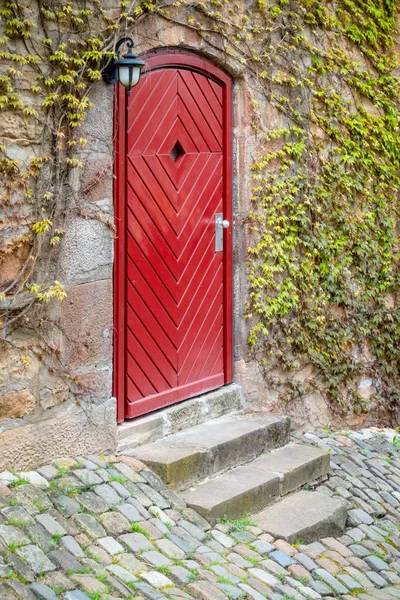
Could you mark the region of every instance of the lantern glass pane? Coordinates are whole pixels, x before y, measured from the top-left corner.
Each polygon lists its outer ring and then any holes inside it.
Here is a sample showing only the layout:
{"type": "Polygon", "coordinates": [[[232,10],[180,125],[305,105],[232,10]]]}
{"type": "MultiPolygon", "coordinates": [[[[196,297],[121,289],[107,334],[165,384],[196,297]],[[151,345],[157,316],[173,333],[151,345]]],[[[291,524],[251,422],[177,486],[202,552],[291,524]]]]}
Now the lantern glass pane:
{"type": "Polygon", "coordinates": [[[120,66],[118,70],[119,74],[118,78],[120,83],[129,89],[137,84],[139,80],[140,76],[140,66],[120,66]]]}

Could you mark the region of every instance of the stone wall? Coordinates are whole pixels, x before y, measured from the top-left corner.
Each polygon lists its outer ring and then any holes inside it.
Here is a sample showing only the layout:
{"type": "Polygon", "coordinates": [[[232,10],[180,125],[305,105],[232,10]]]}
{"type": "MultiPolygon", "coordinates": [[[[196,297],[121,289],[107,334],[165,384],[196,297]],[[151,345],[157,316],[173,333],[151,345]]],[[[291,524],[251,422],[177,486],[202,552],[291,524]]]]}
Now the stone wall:
{"type": "MultiPolygon", "coordinates": [[[[94,105],[85,122],[82,134],[89,140],[80,157],[85,168],[72,170],[69,186],[78,206],[92,208],[103,215],[102,220],[84,218],[77,213],[71,220],[62,241],[55,275],[66,287],[67,297],[60,303],[54,301],[49,310],[52,320],[57,325],[50,333],[60,350],[60,368],[50,369],[34,356],[28,365],[21,364],[21,351],[26,344],[38,340],[32,331],[20,331],[14,338],[15,348],[4,348],[0,360],[0,468],[32,466],[57,454],[75,456],[82,453],[113,450],[116,441],[115,404],[112,394],[113,293],[112,284],[113,252],[114,237],[112,230],[103,221],[113,217],[113,87],[100,81],[94,87],[90,97],[94,105]],[[72,385],[57,373],[64,368],[77,383],[72,385]],[[100,177],[101,182],[91,186],[92,181],[100,177]]],[[[248,85],[243,76],[243,66],[233,59],[227,60],[223,51],[218,51],[193,32],[155,17],[148,17],[143,25],[135,27],[132,32],[140,54],[158,48],[183,48],[199,52],[225,67],[234,77],[234,264],[235,360],[243,359],[246,334],[242,316],[246,287],[244,264],[246,253],[246,239],[243,235],[242,221],[248,210],[251,191],[250,166],[256,152],[256,139],[251,127],[252,112],[248,85]]],[[[3,112],[0,116],[0,129],[6,141],[12,141],[14,156],[27,160],[35,150],[35,140],[40,144],[42,132],[27,130],[23,119],[9,118],[3,112]]],[[[20,269],[25,251],[23,247],[20,252],[20,263],[15,257],[2,267],[0,285],[20,269]]]]}
{"type": "MultiPolygon", "coordinates": [[[[79,154],[85,168],[72,170],[69,185],[77,208],[62,239],[55,275],[66,287],[67,296],[63,302],[49,304],[49,315],[54,326],[45,332],[59,351],[57,363],[48,364],[39,355],[30,356],[29,361],[22,361],[28,342],[39,342],[41,333],[29,329],[13,331],[12,345],[0,346],[0,470],[12,466],[25,468],[52,457],[113,450],[116,442],[115,401],[112,397],[113,293],[112,279],[114,234],[108,223],[113,219],[113,88],[101,81],[94,85],[90,96],[94,106],[85,122],[82,134],[88,139],[88,144],[79,154]]],[[[251,98],[258,100],[261,130],[287,126],[286,119],[258,94],[257,80],[253,79],[239,59],[225,54],[223,44],[215,35],[206,41],[195,32],[160,17],[149,15],[124,35],[133,34],[139,54],[158,48],[182,48],[201,53],[223,67],[233,76],[234,118],[234,192],[233,201],[234,277],[234,340],[235,380],[243,384],[249,400],[259,408],[282,411],[277,392],[268,388],[257,364],[249,359],[246,341],[249,328],[243,318],[248,291],[246,260],[250,236],[245,222],[250,208],[252,191],[251,165],[260,154],[277,149],[275,141],[266,143],[253,126],[254,112],[251,98]]],[[[0,117],[0,135],[8,147],[9,156],[28,161],[43,143],[43,128],[15,113],[1,112],[0,117]]],[[[288,409],[297,427],[329,424],[332,418],[321,396],[314,394],[288,409]]],[[[29,252],[29,244],[22,242],[20,248],[0,265],[0,292],[20,270],[29,252]]],[[[5,245],[10,236],[10,220],[6,214],[0,214],[0,243],[5,245]]],[[[29,217],[23,208],[19,220],[21,236],[28,231],[29,217]]],[[[294,377],[304,381],[314,376],[309,366],[305,365],[294,377]]],[[[283,386],[291,375],[277,372],[276,376],[283,386]]]]}
{"type": "MultiPolygon", "coordinates": [[[[70,456],[116,450],[115,400],[112,395],[113,285],[112,279],[114,232],[110,224],[113,219],[113,87],[100,82],[92,90],[91,99],[94,104],[80,132],[89,141],[79,156],[85,167],[72,169],[67,185],[75,206],[61,241],[57,262],[49,267],[52,279],[58,279],[65,287],[67,295],[63,301],[49,301],[47,320],[42,332],[28,327],[4,332],[10,344],[0,345],[0,468],[28,468],[61,455],[70,456]],[[43,339],[57,350],[54,357],[40,351],[43,339]]],[[[23,167],[35,154],[41,156],[46,138],[44,130],[18,114],[0,112],[0,135],[10,157],[18,159],[23,167]]],[[[22,269],[30,248],[28,242],[0,263],[0,293],[22,269]]],[[[0,249],[16,231],[16,218],[0,211],[0,249]]],[[[19,220],[19,234],[27,235],[32,221],[28,206],[25,218],[19,220]]]]}

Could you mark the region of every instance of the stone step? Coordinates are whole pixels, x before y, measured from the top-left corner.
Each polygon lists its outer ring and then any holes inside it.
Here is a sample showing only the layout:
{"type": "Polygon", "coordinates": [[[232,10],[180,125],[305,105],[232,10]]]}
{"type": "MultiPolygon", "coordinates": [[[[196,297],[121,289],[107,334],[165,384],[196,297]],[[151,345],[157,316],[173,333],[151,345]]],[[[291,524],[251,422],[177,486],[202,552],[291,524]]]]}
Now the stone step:
{"type": "Polygon", "coordinates": [[[245,405],[243,388],[234,382],[216,390],[138,418],[126,421],[118,426],[118,451],[125,454],[131,449],[154,441],[221,416],[230,413],[243,409],[245,405]]]}
{"type": "Polygon", "coordinates": [[[183,493],[184,498],[187,504],[198,512],[208,521],[213,524],[220,518],[226,516],[230,519],[236,519],[242,517],[244,513],[255,513],[276,501],[282,496],[328,473],[330,460],[329,454],[317,448],[293,444],[289,444],[253,460],[245,465],[234,468],[183,493]]]}
{"type": "Polygon", "coordinates": [[[342,500],[317,492],[300,491],[289,496],[252,517],[253,521],[273,537],[283,539],[292,544],[296,542],[309,543],[322,538],[340,536],[344,531],[347,515],[347,510],[342,500]]]}
{"type": "Polygon", "coordinates": [[[231,468],[250,461],[265,452],[285,445],[288,441],[290,426],[290,418],[273,416],[258,412],[238,412],[214,419],[158,441],[138,447],[131,453],[156,472],[170,488],[181,489],[231,468]]]}

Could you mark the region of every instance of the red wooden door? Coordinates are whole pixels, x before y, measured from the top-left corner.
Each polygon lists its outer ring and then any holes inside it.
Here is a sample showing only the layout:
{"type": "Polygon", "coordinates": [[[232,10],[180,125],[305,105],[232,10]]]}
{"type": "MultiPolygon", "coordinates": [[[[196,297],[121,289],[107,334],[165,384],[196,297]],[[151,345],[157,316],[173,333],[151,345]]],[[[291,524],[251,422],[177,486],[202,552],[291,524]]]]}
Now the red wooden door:
{"type": "Polygon", "coordinates": [[[147,60],[148,69],[126,103],[124,178],[125,182],[124,233],[124,361],[119,361],[124,370],[124,418],[131,418],[224,385],[232,379],[231,358],[232,330],[231,301],[231,228],[224,231],[224,251],[216,251],[216,213],[222,213],[225,219],[231,219],[231,93],[230,78],[202,58],[172,53],[153,56],[147,60]]]}

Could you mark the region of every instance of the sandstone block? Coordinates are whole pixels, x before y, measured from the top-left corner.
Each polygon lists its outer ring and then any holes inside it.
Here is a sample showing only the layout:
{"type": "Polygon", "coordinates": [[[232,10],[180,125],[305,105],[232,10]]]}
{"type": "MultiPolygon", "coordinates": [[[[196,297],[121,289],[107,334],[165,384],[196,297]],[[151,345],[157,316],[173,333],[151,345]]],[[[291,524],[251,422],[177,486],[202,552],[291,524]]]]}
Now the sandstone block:
{"type": "Polygon", "coordinates": [[[254,518],[255,523],[276,537],[284,539],[290,543],[300,540],[307,542],[329,535],[341,534],[345,525],[347,513],[345,506],[341,501],[316,492],[301,491],[288,497],[273,506],[266,509],[254,518]]]}
{"type": "Polygon", "coordinates": [[[67,295],[61,306],[61,320],[62,328],[65,334],[65,356],[70,367],[94,364],[94,363],[110,361],[112,352],[112,337],[113,307],[112,284],[111,279],[69,287],[67,295]]]}
{"type": "Polygon", "coordinates": [[[78,407],[73,407],[68,410],[61,411],[52,418],[39,423],[31,424],[5,431],[0,434],[0,471],[9,468],[20,470],[35,466],[39,463],[44,464],[52,461],[61,455],[78,456],[93,453],[111,451],[115,449],[116,439],[115,399],[111,399],[101,404],[91,406],[89,419],[87,413],[78,407]],[[77,432],[82,432],[78,436],[77,432]]]}
{"type": "Polygon", "coordinates": [[[114,92],[112,87],[102,82],[99,82],[92,88],[90,98],[95,106],[89,111],[81,129],[82,133],[90,139],[90,152],[94,151],[100,153],[108,153],[112,158],[113,154],[113,112],[114,92]]]}
{"type": "Polygon", "coordinates": [[[217,418],[156,442],[142,446],[135,450],[135,456],[147,464],[166,482],[169,487],[183,487],[194,480],[199,480],[215,474],[235,465],[239,462],[246,462],[265,451],[282,446],[287,442],[290,424],[289,419],[271,416],[260,413],[255,413],[248,415],[241,413],[235,413],[217,418]]]}
{"type": "MultiPolygon", "coordinates": [[[[197,511],[211,523],[215,523],[216,519],[221,518],[227,515],[231,518],[239,518],[245,512],[257,512],[274,501],[279,495],[279,478],[271,473],[252,468],[247,465],[234,469],[191,490],[184,493],[184,498],[188,505],[197,511]]],[[[221,536],[225,535],[216,531],[221,536]]]]}
{"type": "Polygon", "coordinates": [[[0,418],[20,418],[33,412],[35,408],[35,398],[27,388],[20,390],[16,390],[10,391],[0,396],[0,418]]]}
{"type": "Polygon", "coordinates": [[[6,255],[2,260],[0,274],[0,290],[4,289],[14,281],[29,254],[30,245],[28,243],[24,243],[15,251],[11,253],[6,255]]]}
{"type": "Polygon", "coordinates": [[[33,142],[37,143],[41,141],[41,129],[39,122],[33,118],[28,118],[14,111],[4,111],[1,113],[0,126],[0,138],[13,140],[24,146],[29,145],[33,142]]]}
{"type": "Polygon", "coordinates": [[[85,162],[85,168],[82,174],[82,190],[88,200],[92,202],[100,202],[107,198],[112,199],[113,181],[113,163],[112,156],[108,153],[93,153],[85,162]]]}
{"type": "Polygon", "coordinates": [[[76,219],[70,226],[63,239],[60,250],[60,278],[64,281],[87,281],[93,279],[103,279],[111,277],[111,273],[113,258],[113,231],[101,222],[96,220],[76,219]]]}

